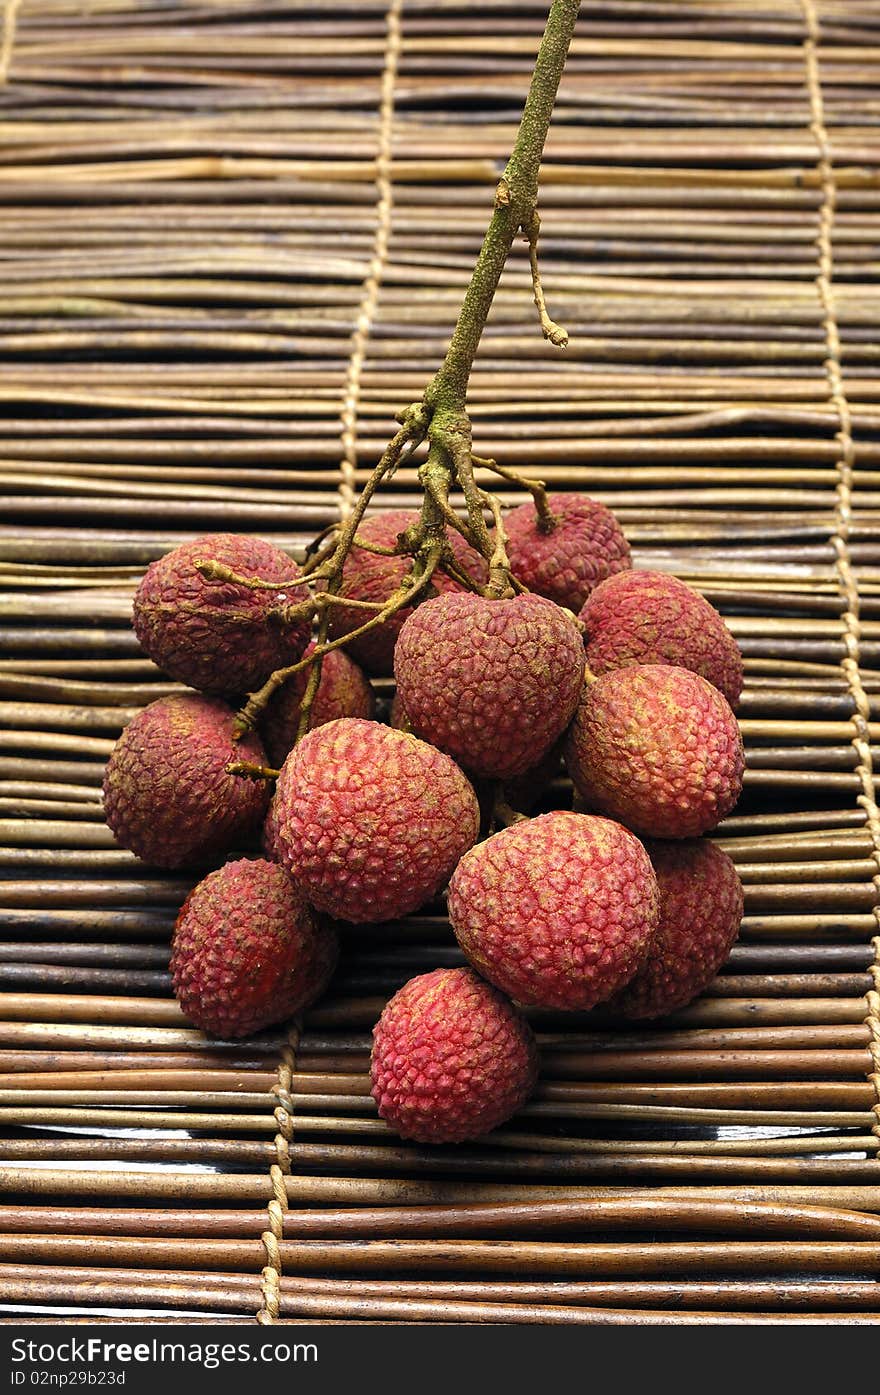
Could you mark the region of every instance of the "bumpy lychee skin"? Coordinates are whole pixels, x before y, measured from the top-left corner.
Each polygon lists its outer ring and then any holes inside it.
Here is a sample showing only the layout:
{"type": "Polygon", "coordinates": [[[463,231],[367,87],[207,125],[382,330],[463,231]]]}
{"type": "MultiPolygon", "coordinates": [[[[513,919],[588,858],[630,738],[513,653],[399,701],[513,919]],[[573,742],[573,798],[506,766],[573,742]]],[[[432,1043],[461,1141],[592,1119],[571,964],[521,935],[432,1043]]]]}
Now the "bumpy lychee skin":
{"type": "Polygon", "coordinates": [[[449,914],[457,938],[467,958],[480,973],[519,1002],[546,1008],[587,1010],[615,993],[635,974],[644,959],[657,926],[659,910],[657,884],[648,856],[640,841],[620,825],[605,818],[559,811],[511,825],[478,845],[463,858],[450,881],[449,914]]]}
{"type": "Polygon", "coordinates": [[[728,957],[739,930],[743,911],[743,893],[736,867],[728,855],[707,840],[698,840],[675,843],[649,843],[648,848],[660,891],[660,922],[644,963],[633,979],[608,1005],[610,1011],[629,1019],[661,1017],[685,1006],[709,984],[728,957]]]}
{"type": "Polygon", "coordinates": [[[316,917],[283,869],[267,861],[246,859],[230,862],[206,877],[188,896],[177,918],[172,944],[171,968],[174,991],[185,1017],[203,1030],[223,1038],[243,1037],[289,1018],[320,996],[334,970],[338,955],[336,931],[316,917]]]}
{"type": "Polygon", "coordinates": [[[579,616],[586,626],[585,640],[588,666],[595,675],[638,664],[668,664],[693,670],[719,689],[734,709],[739,701],[743,684],[743,661],[737,642],[716,609],[691,587],[674,577],[657,571],[629,570],[607,578],[592,592],[579,616]]]}
{"type": "Polygon", "coordinates": [[[578,494],[553,494],[548,496],[548,504],[557,522],[550,532],[540,530],[534,502],[529,501],[512,510],[505,518],[510,565],[515,575],[530,590],[578,613],[594,587],[607,577],[631,566],[630,548],[613,513],[599,502],[578,494]]]}
{"type": "Polygon", "coordinates": [[[567,726],[576,708],[585,670],[582,639],[574,620],[556,605],[539,596],[521,595],[506,601],[459,593],[438,597],[419,606],[402,629],[395,653],[395,675],[404,709],[415,733],[450,754],[474,775],[505,779],[523,773],[540,762],[567,726]]]}
{"type": "Polygon", "coordinates": [[[273,840],[282,860],[309,903],[337,919],[367,923],[400,917],[426,903],[443,888],[461,856],[473,844],[479,832],[479,812],[475,793],[466,777],[449,757],[415,737],[374,722],[345,717],[308,733],[286,760],[277,785],[273,840]]]}
{"type": "Polygon", "coordinates": [[[234,711],[224,702],[194,694],[167,697],[150,704],[131,721],[117,741],[106,768],[103,791],[106,820],[118,843],[152,865],[169,868],[200,864],[222,855],[257,829],[268,805],[269,795],[267,784],[227,773],[226,767],[237,760],[265,764],[265,754],[260,740],[251,733],[236,744],[232,740],[234,711]]]}
{"type": "Polygon", "coordinates": [[[637,833],[661,838],[693,838],[715,827],[734,807],[741,792],[744,760],[742,741],[734,714],[719,691],[699,675],[675,666],[645,665],[608,672],[585,686],[565,747],[567,765],[577,790],[590,807],[619,820],[637,833]]]}
{"type": "Polygon", "coordinates": [[[260,846],[265,858],[272,862],[281,863],[282,859],[277,839],[278,802],[273,793],[265,818],[261,832],[260,846]]]}
{"type": "Polygon", "coordinates": [[[526,1100],[536,1082],[538,1059],[534,1036],[522,1015],[499,993],[468,969],[439,969],[412,979],[391,998],[374,1030],[371,1068],[372,1094],[381,1117],[404,1138],[431,1144],[460,1142],[480,1138],[508,1119],[526,1100]]]}
{"type": "MultiPolygon", "coordinates": [[[[384,557],[354,546],[345,562],[339,596],[365,601],[384,602],[396,591],[411,568],[412,560],[409,556],[384,557]]],[[[350,643],[347,651],[370,674],[391,674],[396,638],[413,608],[407,607],[398,612],[391,619],[350,643]]],[[[418,521],[420,514],[413,510],[389,510],[369,516],[359,525],[358,536],[376,545],[393,549],[400,533],[418,521]]],[[[488,576],[485,560],[451,528],[446,537],[459,565],[478,583],[484,584],[488,576]]],[[[369,613],[355,607],[334,606],[331,613],[330,634],[334,638],[350,633],[363,624],[369,613]]],[[[461,587],[439,569],[433,575],[432,584],[438,593],[461,592],[461,587]]]]}
{"type": "MultiPolygon", "coordinates": [[[[310,730],[342,717],[372,718],[375,705],[373,690],[362,670],[341,650],[333,650],[322,658],[319,685],[313,701],[309,717],[310,730]]],[[[299,725],[301,704],[309,678],[309,669],[304,669],[289,680],[273,695],[260,720],[260,732],[272,765],[279,768],[295,743],[299,725]]],[[[314,649],[314,644],[309,644],[304,656],[314,649]]]]}
{"type": "Polygon", "coordinates": [[[310,636],[308,622],[280,623],[278,611],[307,597],[306,587],[293,585],[301,575],[298,566],[275,546],[258,538],[233,534],[211,534],[181,545],[150,565],[134,596],[133,625],[143,650],[168,676],[203,691],[220,696],[235,696],[256,689],[276,670],[300,659],[310,636]],[[251,590],[236,583],[208,580],[195,568],[198,561],[216,561],[249,578],[290,583],[291,591],[251,590]]]}

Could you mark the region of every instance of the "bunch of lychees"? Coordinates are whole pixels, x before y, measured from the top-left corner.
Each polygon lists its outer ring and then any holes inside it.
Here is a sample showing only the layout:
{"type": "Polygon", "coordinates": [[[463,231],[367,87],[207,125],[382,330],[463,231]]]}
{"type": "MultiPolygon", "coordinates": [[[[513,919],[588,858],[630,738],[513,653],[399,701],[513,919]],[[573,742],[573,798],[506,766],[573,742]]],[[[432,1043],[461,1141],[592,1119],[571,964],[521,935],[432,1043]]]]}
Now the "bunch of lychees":
{"type": "Polygon", "coordinates": [[[302,570],[280,550],[255,538],[222,534],[185,544],[151,565],[135,596],[134,625],[142,646],[165,673],[199,691],[155,701],[126,727],[110,759],[105,780],[106,819],[120,843],[154,866],[214,866],[188,897],[176,923],[171,966],[177,998],[190,1021],[224,1038],[246,1035],[294,1016],[324,991],[337,961],[335,922],[378,923],[406,916],[448,890],[448,916],[470,968],[439,969],[413,979],[391,998],[375,1029],[371,1080],[380,1115],[404,1137],[432,1143],[476,1138],[510,1117],[530,1093],[537,1075],[537,1047],[521,1007],[585,1010],[603,1002],[619,1018],[652,1018],[677,1010],[703,990],[728,955],[742,915],[742,891],[732,860],[704,837],[737,803],[744,757],[733,709],[741,693],[743,661],[719,614],[693,589],[666,574],[632,569],[627,541],[609,509],[581,495],[546,495],[539,487],[533,500],[503,516],[495,500],[481,494],[496,526],[420,527],[420,515],[394,511],[358,517],[346,532],[318,540],[302,570]],[[525,816],[543,800],[564,758],[577,807],[525,816]],[[398,692],[386,723],[380,719],[369,675],[393,668],[398,692]],[[261,831],[263,857],[224,858],[256,844],[261,831]]]}

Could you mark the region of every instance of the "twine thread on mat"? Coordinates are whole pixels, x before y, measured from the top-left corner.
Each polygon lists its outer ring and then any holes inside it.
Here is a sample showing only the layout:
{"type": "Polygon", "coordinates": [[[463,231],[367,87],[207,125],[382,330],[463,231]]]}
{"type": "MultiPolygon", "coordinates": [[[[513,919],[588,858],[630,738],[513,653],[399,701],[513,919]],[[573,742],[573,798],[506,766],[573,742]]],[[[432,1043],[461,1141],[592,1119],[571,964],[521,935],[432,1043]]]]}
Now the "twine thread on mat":
{"type": "MultiPolygon", "coordinates": [[[[340,513],[343,520],[351,513],[356,497],[357,426],[363,367],[387,260],[393,207],[392,172],[392,144],[395,90],[400,52],[402,0],[391,0],[386,16],[386,42],[379,113],[379,140],[376,160],[377,220],[372,254],[364,284],[351,344],[342,414],[342,442],[341,479],[338,492],[340,513]]],[[[269,1227],[261,1236],[268,1260],[261,1273],[263,1304],[256,1319],[264,1325],[277,1322],[280,1310],[280,1286],[282,1267],[280,1248],[288,1202],[285,1178],[291,1174],[290,1147],[293,1137],[293,1103],[290,1094],[300,1031],[298,1024],[291,1030],[278,1067],[278,1080],[271,1090],[279,1102],[273,1113],[278,1129],[274,1140],[278,1161],[269,1168],[273,1195],[267,1206],[269,1227]]]]}
{"type": "Polygon", "coordinates": [[[7,0],[3,13],[2,39],[0,37],[0,86],[5,84],[8,78],[16,35],[16,27],[23,0],[7,0]]]}
{"type": "Polygon", "coordinates": [[[294,1108],[291,1093],[295,1064],[295,1056],[301,1029],[297,1022],[289,1031],[287,1041],[281,1050],[277,1081],[270,1089],[278,1102],[273,1114],[278,1130],[274,1139],[277,1161],[270,1166],[269,1178],[273,1194],[267,1205],[269,1225],[261,1237],[266,1253],[267,1262],[261,1272],[262,1306],[257,1315],[258,1322],[266,1326],[277,1322],[280,1311],[282,1265],[280,1247],[284,1231],[284,1218],[289,1206],[285,1178],[291,1174],[290,1146],[294,1131],[294,1108]]]}
{"type": "MultiPolygon", "coordinates": [[[[841,664],[855,709],[850,721],[853,727],[851,742],[857,755],[856,771],[862,788],[857,801],[865,811],[872,842],[872,857],[875,867],[872,879],[875,891],[874,918],[880,927],[880,810],[876,802],[869,727],[871,705],[862,683],[860,668],[860,597],[849,554],[855,450],[850,409],[843,383],[840,339],[833,282],[834,269],[833,240],[837,195],[833,158],[825,119],[819,60],[820,26],[815,0],[800,0],[806,29],[803,49],[810,106],[810,129],[817,147],[821,196],[817,237],[818,269],[815,281],[821,308],[826,350],[824,365],[830,398],[839,425],[834,437],[838,444],[835,527],[831,540],[835,555],[835,569],[845,609],[842,615],[845,654],[841,664]]],[[[876,1093],[873,1132],[880,1147],[880,935],[871,940],[874,956],[871,972],[873,985],[866,996],[871,1070],[868,1077],[876,1093]]]]}
{"type": "Polygon", "coordinates": [[[341,517],[344,521],[352,511],[356,496],[357,424],[361,395],[361,381],[367,346],[372,329],[387,260],[393,208],[392,154],[395,90],[401,46],[401,16],[404,0],[391,0],[386,16],[386,43],[379,113],[379,139],[376,160],[377,219],[372,253],[367,275],[362,284],[362,295],[352,337],[341,419],[343,456],[340,462],[341,479],[338,491],[341,517]]]}

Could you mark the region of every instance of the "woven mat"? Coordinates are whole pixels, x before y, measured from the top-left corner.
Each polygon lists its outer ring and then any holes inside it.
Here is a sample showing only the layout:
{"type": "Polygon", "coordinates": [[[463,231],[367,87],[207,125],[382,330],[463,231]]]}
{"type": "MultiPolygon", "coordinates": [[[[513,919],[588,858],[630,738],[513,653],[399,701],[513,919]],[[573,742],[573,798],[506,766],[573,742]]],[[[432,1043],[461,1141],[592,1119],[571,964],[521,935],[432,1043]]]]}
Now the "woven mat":
{"type": "MultiPolygon", "coordinates": [[[[878,314],[880,12],[872,0],[613,0],[584,7],[548,145],[542,187],[544,278],[552,311],[573,337],[564,355],[543,344],[533,318],[525,248],[515,251],[490,320],[470,392],[476,448],[566,488],[585,489],[617,510],[641,565],[672,571],[699,586],[726,614],[747,658],[745,798],[717,836],[738,863],[747,894],[743,934],[727,968],[698,1003],[645,1030],[608,1030],[597,1017],[536,1015],[545,1062],[536,1099],[483,1145],[441,1150],[403,1146],[375,1116],[366,1081],[370,1028],[388,994],[415,971],[459,961],[442,910],[350,934],[336,987],[296,1030],[229,1047],[187,1027],[169,993],[167,943],[187,879],[155,875],[115,846],[101,819],[100,775],[115,736],[139,706],[174,688],[140,655],[128,622],[131,592],[146,564],[182,539],[217,528],[259,532],[294,550],[345,511],[393,429],[393,413],[417,396],[442,356],[514,131],[545,15],[540,3],[263,3],[255,0],[7,0],[1,47],[0,512],[0,1310],[12,1312],[294,1320],[588,1322],[880,1321],[880,969],[880,827],[873,776],[880,731],[880,356],[878,314]]],[[[416,499],[413,471],[399,471],[391,495],[402,506],[416,499]]]]}

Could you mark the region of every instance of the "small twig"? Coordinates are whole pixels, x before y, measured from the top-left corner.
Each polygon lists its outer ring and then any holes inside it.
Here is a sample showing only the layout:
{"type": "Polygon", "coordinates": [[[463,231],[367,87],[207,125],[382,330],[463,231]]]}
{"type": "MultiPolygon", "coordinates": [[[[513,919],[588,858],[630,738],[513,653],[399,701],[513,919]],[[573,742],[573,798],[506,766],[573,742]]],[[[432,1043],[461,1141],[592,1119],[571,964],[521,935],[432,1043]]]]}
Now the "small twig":
{"type": "Polygon", "coordinates": [[[538,242],[540,230],[540,218],[537,208],[533,207],[524,218],[521,225],[523,233],[528,243],[530,264],[534,301],[539,314],[541,328],[544,337],[557,347],[563,348],[567,347],[569,340],[568,332],[550,317],[547,308],[539,270],[538,255],[538,242]]]}
{"type": "MultiPolygon", "coordinates": [[[[328,560],[335,552],[337,544],[335,536],[318,549],[307,549],[307,559],[302,569],[302,575],[309,580],[313,580],[328,560]]],[[[333,524],[332,529],[335,535],[338,529],[339,524],[333,524]]]]}
{"type": "Polygon", "coordinates": [[[494,544],[489,561],[489,581],[485,594],[494,598],[505,598],[516,589],[511,572],[507,549],[507,536],[504,527],[500,502],[495,496],[480,489],[478,493],[481,500],[492,513],[494,521],[494,544]]]}
{"type": "Polygon", "coordinates": [[[371,602],[327,592],[321,592],[314,599],[316,613],[328,607],[341,606],[348,608],[377,611],[384,609],[385,602],[371,602]]]}
{"type": "Polygon", "coordinates": [[[508,827],[520,822],[527,821],[527,816],[521,812],[516,810],[508,803],[503,783],[498,783],[495,787],[490,823],[493,829],[501,827],[508,827]]]}
{"type": "Polygon", "coordinates": [[[444,555],[439,562],[440,569],[460,586],[472,593],[481,594],[484,588],[462,568],[452,556],[444,555]]]}
{"type": "Polygon", "coordinates": [[[226,766],[226,773],[241,776],[256,781],[275,780],[280,774],[280,770],[245,761],[235,761],[226,766]]]}
{"type": "Polygon", "coordinates": [[[488,532],[483,511],[483,504],[486,497],[485,492],[480,490],[475,481],[473,470],[473,464],[468,433],[467,437],[451,433],[448,446],[458,480],[463,491],[467,508],[470,528],[477,550],[491,563],[493,552],[493,545],[488,532]]]}
{"type": "Polygon", "coordinates": [[[318,533],[307,545],[305,549],[305,555],[307,559],[314,555],[327,539],[335,535],[339,527],[339,522],[335,520],[318,533]]]}
{"type": "Polygon", "coordinates": [[[256,577],[248,577],[240,574],[224,564],[210,559],[196,559],[193,564],[196,570],[206,579],[220,582],[231,583],[250,590],[284,591],[307,585],[307,579],[303,577],[281,582],[269,582],[256,577]]]}
{"type": "MultiPolygon", "coordinates": [[[[442,554],[443,543],[441,539],[431,547],[420,572],[416,576],[415,568],[377,613],[358,628],[333,640],[325,639],[329,622],[329,609],[323,609],[317,641],[313,650],[294,664],[275,671],[259,690],[249,695],[248,700],[236,716],[232,736],[237,741],[255,726],[269,701],[277,690],[292,677],[319,662],[327,654],[368,633],[384,623],[400,610],[412,604],[415,598],[427,589],[442,554]]],[[[305,695],[300,710],[302,715],[305,695]]]]}
{"type": "Polygon", "coordinates": [[[403,550],[398,547],[387,547],[367,541],[356,535],[352,541],[352,547],[377,556],[389,557],[389,558],[403,555],[403,550]]]}
{"type": "Polygon", "coordinates": [[[315,660],[309,669],[306,686],[301,699],[297,729],[294,744],[298,744],[309,730],[311,710],[320,685],[323,661],[323,655],[320,651],[326,645],[329,627],[330,613],[330,605],[325,603],[321,612],[315,646],[315,660]]]}
{"type": "Polygon", "coordinates": [[[427,474],[423,477],[419,476],[424,489],[441,513],[446,524],[454,528],[475,550],[479,551],[473,532],[468,523],[459,517],[454,511],[441,491],[436,480],[427,474]]]}
{"type": "Polygon", "coordinates": [[[546,482],[523,476],[514,470],[500,465],[493,459],[473,455],[472,459],[475,467],[487,470],[531,493],[534,501],[537,517],[537,524],[539,531],[546,533],[552,532],[559,520],[551,511],[548,500],[546,482]]]}

